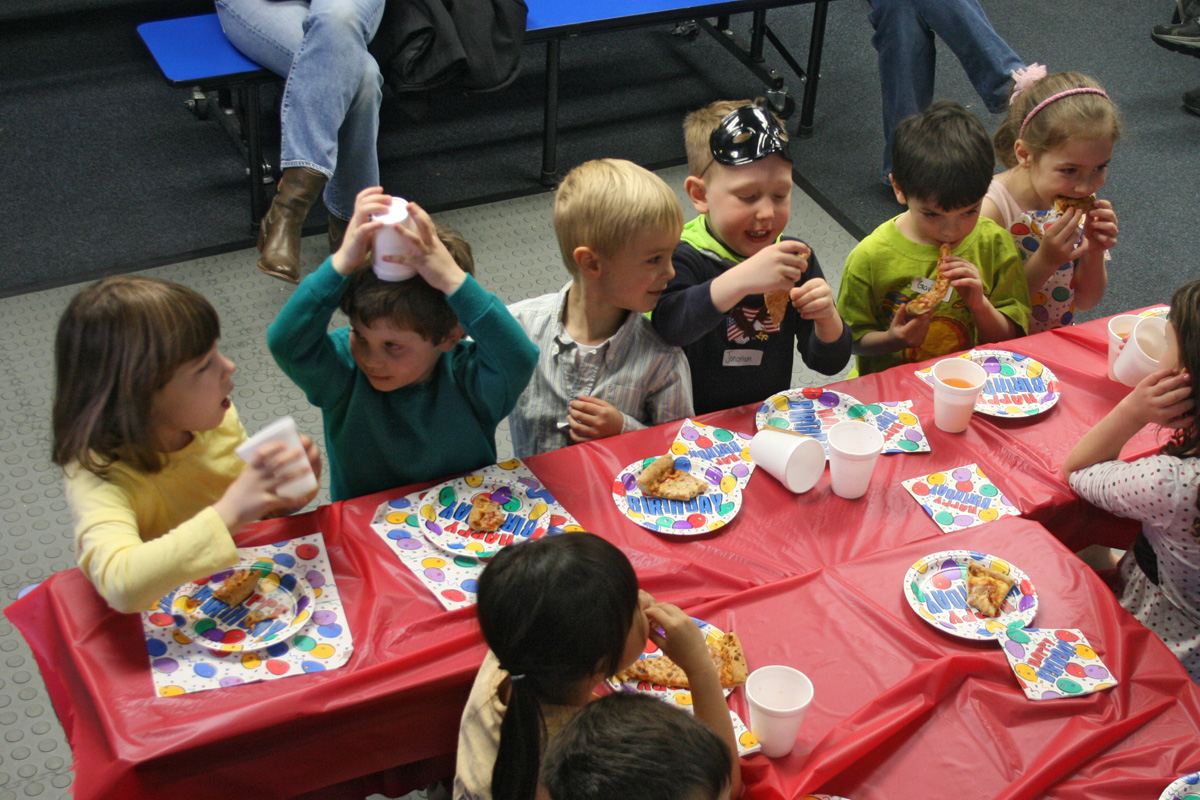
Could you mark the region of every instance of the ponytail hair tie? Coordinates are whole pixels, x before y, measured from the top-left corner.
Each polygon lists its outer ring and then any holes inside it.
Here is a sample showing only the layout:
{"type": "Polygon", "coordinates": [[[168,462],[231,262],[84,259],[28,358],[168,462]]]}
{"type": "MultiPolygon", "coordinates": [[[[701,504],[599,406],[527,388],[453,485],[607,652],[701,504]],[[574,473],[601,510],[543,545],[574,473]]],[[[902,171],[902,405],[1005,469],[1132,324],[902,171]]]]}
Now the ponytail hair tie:
{"type": "Polygon", "coordinates": [[[1011,106],[1022,93],[1027,90],[1037,81],[1047,76],[1048,72],[1046,66],[1036,62],[1012,71],[1011,76],[1015,85],[1009,100],[1011,106]]]}
{"type": "Polygon", "coordinates": [[[1059,92],[1045,99],[1035,106],[1026,116],[1021,126],[1017,139],[1022,139],[1029,123],[1034,116],[1044,108],[1054,102],[1066,97],[1081,94],[1095,94],[1103,97],[1111,102],[1109,95],[1101,89],[1090,87],[1078,87],[1059,92]]]}

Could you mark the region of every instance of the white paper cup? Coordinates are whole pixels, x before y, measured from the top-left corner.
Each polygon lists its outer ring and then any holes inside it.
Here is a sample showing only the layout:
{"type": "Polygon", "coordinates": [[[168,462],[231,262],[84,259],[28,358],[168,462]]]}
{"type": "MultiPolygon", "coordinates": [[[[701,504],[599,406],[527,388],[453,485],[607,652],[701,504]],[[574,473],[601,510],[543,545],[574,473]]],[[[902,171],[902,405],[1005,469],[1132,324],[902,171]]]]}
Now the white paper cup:
{"type": "Polygon", "coordinates": [[[1139,320],[1135,325],[1124,346],[1114,364],[1113,371],[1115,379],[1130,387],[1135,386],[1144,378],[1159,368],[1159,360],[1166,348],[1167,342],[1166,337],[1167,321],[1160,317],[1147,317],[1139,320]]]}
{"type": "Polygon", "coordinates": [[[835,494],[846,499],[860,498],[867,490],[874,468],[884,444],[883,434],[873,424],[848,420],[837,423],[828,430],[827,439],[832,488],[835,494]]]}
{"type": "Polygon", "coordinates": [[[826,459],[824,448],[818,440],[810,436],[772,427],[768,427],[759,431],[751,441],[749,448],[751,457],[757,465],[778,480],[791,492],[802,493],[811,489],[820,478],[824,470],[826,459]]]}
{"type": "Polygon", "coordinates": [[[750,714],[750,729],[761,745],[762,753],[768,757],[775,758],[788,755],[793,749],[807,709],[813,698],[813,686],[808,677],[796,669],[781,665],[760,667],[749,675],[745,688],[750,714]]]}
{"type": "MultiPolygon", "coordinates": [[[[259,448],[270,442],[281,442],[288,448],[305,452],[295,421],[291,416],[285,416],[273,422],[238,446],[235,451],[240,458],[248,463],[253,459],[259,448]]],[[[304,474],[280,486],[277,492],[280,497],[291,499],[301,499],[316,489],[318,484],[306,454],[289,466],[304,469],[304,474]]]]}
{"type": "Polygon", "coordinates": [[[415,223],[411,218],[407,210],[407,201],[399,197],[393,197],[389,213],[373,216],[374,220],[381,221],[386,224],[376,232],[373,246],[374,254],[373,271],[383,281],[401,281],[409,279],[416,275],[416,268],[403,264],[399,264],[383,260],[384,255],[400,256],[414,255],[413,246],[391,226],[398,223],[416,233],[415,223]]]}
{"type": "Polygon", "coordinates": [[[934,397],[934,419],[936,427],[943,431],[955,433],[964,431],[968,427],[977,399],[986,381],[987,374],[983,367],[968,359],[954,357],[937,362],[932,369],[934,397]]]}
{"type": "Polygon", "coordinates": [[[1108,360],[1107,375],[1110,380],[1117,380],[1114,373],[1114,365],[1121,348],[1121,343],[1126,340],[1141,317],[1134,315],[1123,314],[1112,317],[1108,324],[1108,360]]]}

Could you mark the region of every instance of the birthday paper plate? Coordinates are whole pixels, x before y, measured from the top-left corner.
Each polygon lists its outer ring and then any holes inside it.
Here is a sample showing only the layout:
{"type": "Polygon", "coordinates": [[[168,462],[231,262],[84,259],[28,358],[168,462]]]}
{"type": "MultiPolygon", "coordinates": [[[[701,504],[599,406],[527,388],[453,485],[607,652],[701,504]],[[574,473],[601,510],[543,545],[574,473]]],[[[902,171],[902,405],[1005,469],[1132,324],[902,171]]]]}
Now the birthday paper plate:
{"type": "Polygon", "coordinates": [[[1027,627],[1037,613],[1038,597],[1029,577],[1016,567],[995,556],[966,550],[950,550],[931,554],[915,562],[904,575],[903,592],[908,603],[921,618],[938,629],[962,638],[977,640],[996,640],[999,630],[1027,627]],[[994,618],[983,616],[966,604],[965,578],[967,564],[971,559],[1018,580],[1007,596],[1000,615],[994,618]]]}
{"type": "Polygon", "coordinates": [[[481,474],[466,475],[431,488],[420,497],[416,509],[416,522],[427,541],[448,554],[490,558],[507,546],[563,532],[567,517],[552,511],[561,510],[554,498],[533,478],[499,477],[485,472],[481,474]],[[505,520],[497,530],[489,532],[473,531],[467,523],[474,499],[480,495],[501,505],[505,520]]]}
{"type": "Polygon", "coordinates": [[[1161,317],[1165,318],[1169,316],[1170,308],[1169,306],[1159,306],[1150,308],[1140,313],[1139,316],[1144,317],[1161,317]]]}
{"type": "Polygon", "coordinates": [[[1177,779],[1167,786],[1161,794],[1158,800],[1200,800],[1200,773],[1191,773],[1177,779]]]}
{"type": "Polygon", "coordinates": [[[244,652],[258,650],[286,640],[298,631],[309,619],[316,597],[314,590],[301,572],[268,560],[247,560],[228,570],[221,571],[207,578],[182,585],[164,598],[163,603],[170,608],[175,626],[183,635],[212,650],[224,652],[244,652]],[[235,571],[248,569],[259,571],[263,574],[255,594],[241,604],[231,607],[213,597],[213,590],[235,571]],[[244,621],[251,612],[276,612],[278,616],[247,626],[244,621]]]}
{"type": "Polygon", "coordinates": [[[786,429],[812,436],[820,441],[828,454],[826,439],[828,429],[839,422],[847,420],[873,421],[873,415],[868,405],[847,394],[823,388],[796,388],[771,396],[761,404],[756,414],[756,428],[774,427],[786,429]]]}
{"type": "MultiPolygon", "coordinates": [[[[1036,360],[1020,354],[1001,350],[972,350],[957,357],[970,359],[981,365],[987,373],[987,381],[975,405],[976,412],[993,416],[1009,418],[1036,415],[1048,410],[1056,404],[1060,396],[1059,383],[1053,372],[1036,360]]],[[[917,376],[932,386],[932,366],[916,371],[917,376]]]]}
{"type": "Polygon", "coordinates": [[[645,496],[637,485],[637,479],[643,469],[653,463],[656,457],[647,458],[635,462],[619,472],[613,484],[613,498],[619,510],[638,525],[657,533],[669,535],[692,536],[711,532],[726,525],[736,516],[742,505],[742,494],[738,478],[733,471],[737,464],[718,464],[705,460],[682,455],[675,458],[675,468],[701,479],[709,486],[708,491],[689,501],[683,502],[645,496]]]}
{"type": "Polygon", "coordinates": [[[849,799],[841,796],[825,794],[810,794],[805,796],[800,800],[847,800],[849,799]]]}

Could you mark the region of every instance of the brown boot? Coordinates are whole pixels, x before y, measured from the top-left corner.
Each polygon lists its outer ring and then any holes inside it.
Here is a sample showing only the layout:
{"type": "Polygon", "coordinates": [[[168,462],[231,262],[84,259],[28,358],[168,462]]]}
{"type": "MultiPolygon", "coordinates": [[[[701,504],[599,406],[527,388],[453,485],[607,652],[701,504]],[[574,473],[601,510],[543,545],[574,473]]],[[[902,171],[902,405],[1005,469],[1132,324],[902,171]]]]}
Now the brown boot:
{"type": "Polygon", "coordinates": [[[294,284],[299,282],[300,242],[303,224],[310,209],[321,193],[326,183],[326,178],[322,173],[306,167],[292,167],[284,170],[278,185],[277,193],[268,212],[261,223],[257,246],[261,255],[257,263],[257,268],[267,274],[294,284]]]}
{"type": "Polygon", "coordinates": [[[336,253],[341,246],[348,226],[348,221],[344,220],[332,213],[328,214],[328,234],[329,250],[330,254],[336,253]]]}

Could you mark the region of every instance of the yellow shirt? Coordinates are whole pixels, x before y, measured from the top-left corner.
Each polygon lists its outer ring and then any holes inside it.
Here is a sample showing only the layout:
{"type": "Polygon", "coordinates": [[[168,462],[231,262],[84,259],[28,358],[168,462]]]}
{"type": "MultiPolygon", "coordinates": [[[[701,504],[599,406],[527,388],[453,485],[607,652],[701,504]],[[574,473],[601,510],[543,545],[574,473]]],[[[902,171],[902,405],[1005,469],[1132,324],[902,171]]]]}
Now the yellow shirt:
{"type": "Polygon", "coordinates": [[[146,473],[117,461],[103,479],[72,462],[66,469],[66,496],[72,514],[77,561],[81,570],[114,610],[129,613],[150,610],[157,600],[181,584],[234,565],[238,559],[237,548],[226,525],[212,507],[246,465],[233,451],[247,436],[232,406],[218,428],[197,434],[187,447],[169,454],[167,465],[158,473],[146,473]]]}

